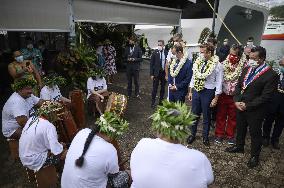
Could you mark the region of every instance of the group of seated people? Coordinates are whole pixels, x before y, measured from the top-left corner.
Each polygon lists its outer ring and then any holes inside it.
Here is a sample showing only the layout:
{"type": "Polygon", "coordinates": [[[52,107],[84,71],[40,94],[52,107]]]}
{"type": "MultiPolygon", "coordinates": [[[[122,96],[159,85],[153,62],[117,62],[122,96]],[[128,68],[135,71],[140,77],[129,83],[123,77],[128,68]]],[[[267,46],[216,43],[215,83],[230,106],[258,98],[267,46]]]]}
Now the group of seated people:
{"type": "Polygon", "coordinates": [[[121,187],[146,188],[199,187],[206,187],[214,181],[211,164],[205,155],[193,149],[189,149],[182,145],[189,131],[188,126],[194,119],[185,105],[165,101],[152,116],[153,121],[152,125],[157,134],[157,139],[144,138],[137,144],[130,157],[130,171],[121,170],[121,161],[116,146],[111,143],[128,129],[128,123],[115,113],[103,111],[100,106],[107,95],[107,88],[103,74],[96,71],[88,80],[87,86],[88,90],[88,100],[94,104],[100,115],[96,122],[89,128],[80,129],[70,144],[60,142],[56,125],[61,119],[64,104],[70,103],[70,99],[63,97],[58,87],[65,81],[60,77],[51,75],[43,80],[45,85],[41,90],[39,98],[33,95],[33,88],[38,84],[34,79],[24,78],[16,79],[13,85],[14,92],[7,101],[3,108],[2,115],[2,127],[3,133],[7,140],[12,139],[19,140],[19,155],[22,165],[35,173],[51,165],[56,166],[64,164],[61,179],[61,187],[121,187]],[[198,173],[198,178],[194,175],[198,173]]]}

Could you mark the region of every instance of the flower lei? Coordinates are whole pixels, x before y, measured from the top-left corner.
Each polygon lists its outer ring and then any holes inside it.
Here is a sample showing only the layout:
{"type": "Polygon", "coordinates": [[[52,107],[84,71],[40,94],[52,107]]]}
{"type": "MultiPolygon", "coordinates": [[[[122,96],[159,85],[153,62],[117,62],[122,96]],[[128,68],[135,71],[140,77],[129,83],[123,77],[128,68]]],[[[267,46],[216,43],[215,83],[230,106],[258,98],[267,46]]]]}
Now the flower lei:
{"type": "Polygon", "coordinates": [[[216,66],[219,61],[219,57],[215,55],[214,56],[210,58],[207,62],[207,63],[204,68],[204,72],[201,72],[202,67],[205,62],[204,61],[204,60],[199,57],[198,57],[193,65],[194,84],[194,89],[199,92],[200,91],[204,89],[205,81],[208,76],[212,73],[216,66]]]}
{"type": "Polygon", "coordinates": [[[223,64],[224,66],[224,80],[227,81],[236,81],[239,77],[242,71],[243,67],[245,64],[246,60],[246,56],[243,54],[241,58],[237,64],[231,64],[229,61],[229,55],[227,58],[224,62],[223,64]]]}
{"type": "Polygon", "coordinates": [[[187,59],[188,58],[184,58],[185,57],[181,58],[181,59],[176,69],[174,71],[174,68],[177,62],[176,59],[173,59],[170,65],[170,74],[172,77],[176,77],[179,73],[181,69],[185,63],[187,59]]]}
{"type": "Polygon", "coordinates": [[[174,140],[183,141],[187,138],[190,133],[189,126],[195,121],[195,117],[191,112],[191,111],[186,104],[169,102],[169,101],[164,100],[162,105],[158,107],[155,113],[151,116],[149,117],[153,120],[152,123],[152,129],[162,135],[172,139],[174,140]]]}

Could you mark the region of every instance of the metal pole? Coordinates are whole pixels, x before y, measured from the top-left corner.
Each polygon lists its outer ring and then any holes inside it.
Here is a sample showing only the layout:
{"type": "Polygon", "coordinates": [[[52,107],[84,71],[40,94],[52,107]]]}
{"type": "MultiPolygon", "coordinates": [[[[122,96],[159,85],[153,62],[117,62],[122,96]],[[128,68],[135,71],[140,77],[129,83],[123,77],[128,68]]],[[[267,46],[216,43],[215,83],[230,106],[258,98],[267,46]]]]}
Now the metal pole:
{"type": "Polygon", "coordinates": [[[75,46],[75,37],[76,39],[75,26],[74,16],[73,5],[73,0],[68,0],[69,6],[69,31],[70,29],[69,38],[69,42],[71,46],[75,46]]]}
{"type": "Polygon", "coordinates": [[[215,21],[216,13],[217,9],[216,11],[217,7],[217,0],[215,0],[214,2],[214,6],[213,17],[212,28],[212,32],[215,36],[215,21]]]}

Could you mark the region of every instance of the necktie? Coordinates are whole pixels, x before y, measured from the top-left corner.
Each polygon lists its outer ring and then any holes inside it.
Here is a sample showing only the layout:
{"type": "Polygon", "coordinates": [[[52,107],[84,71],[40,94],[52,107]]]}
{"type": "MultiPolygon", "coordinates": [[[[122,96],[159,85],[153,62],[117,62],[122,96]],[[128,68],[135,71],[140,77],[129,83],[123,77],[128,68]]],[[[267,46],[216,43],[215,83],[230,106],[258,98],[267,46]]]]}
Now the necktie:
{"type": "Polygon", "coordinates": [[[165,67],[163,60],[162,56],[163,57],[162,55],[163,51],[160,51],[160,61],[163,71],[165,67]]]}
{"type": "Polygon", "coordinates": [[[208,61],[205,61],[201,69],[201,73],[203,73],[204,69],[207,64],[208,61]]]}

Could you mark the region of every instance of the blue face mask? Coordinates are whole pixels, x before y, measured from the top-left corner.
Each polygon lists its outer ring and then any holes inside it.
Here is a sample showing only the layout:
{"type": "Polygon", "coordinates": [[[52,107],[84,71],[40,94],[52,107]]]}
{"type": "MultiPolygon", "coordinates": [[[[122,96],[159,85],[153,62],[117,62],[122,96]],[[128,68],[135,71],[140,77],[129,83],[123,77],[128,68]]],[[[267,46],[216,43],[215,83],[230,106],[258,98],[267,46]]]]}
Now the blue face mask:
{"type": "Polygon", "coordinates": [[[284,73],[284,66],[280,66],[279,68],[281,73],[284,73]]]}
{"type": "Polygon", "coordinates": [[[15,60],[18,62],[22,63],[24,60],[22,54],[21,56],[15,57],[15,60]]]}

